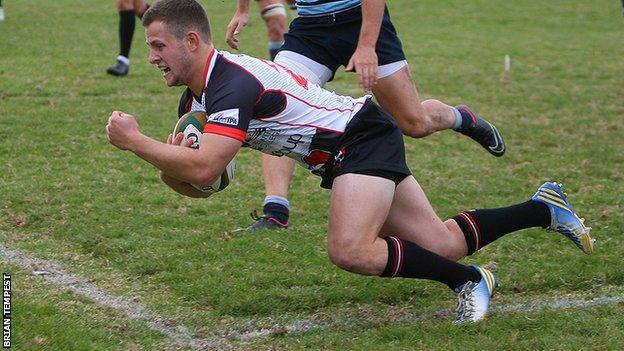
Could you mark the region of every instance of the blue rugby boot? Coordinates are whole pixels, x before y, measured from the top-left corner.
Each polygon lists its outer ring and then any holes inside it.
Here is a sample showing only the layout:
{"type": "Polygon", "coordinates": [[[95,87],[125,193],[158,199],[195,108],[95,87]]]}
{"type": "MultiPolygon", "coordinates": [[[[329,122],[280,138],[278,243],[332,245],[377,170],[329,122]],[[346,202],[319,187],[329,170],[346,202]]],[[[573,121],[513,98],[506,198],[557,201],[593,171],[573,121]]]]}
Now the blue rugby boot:
{"type": "Polygon", "coordinates": [[[562,184],[553,182],[546,182],[538,188],[537,192],[532,196],[532,200],[546,204],[550,210],[551,218],[551,223],[547,230],[555,231],[564,235],[575,243],[577,247],[587,254],[593,252],[594,239],[591,238],[590,233],[591,227],[584,226],[584,219],[579,217],[574,213],[573,208],[567,198],[567,194],[562,191],[562,184]]]}
{"type": "Polygon", "coordinates": [[[490,300],[498,286],[498,282],[494,275],[488,270],[475,265],[469,266],[480,274],[481,280],[477,283],[469,281],[455,290],[459,293],[458,297],[457,314],[453,324],[473,323],[484,319],[488,309],[490,300]]]}

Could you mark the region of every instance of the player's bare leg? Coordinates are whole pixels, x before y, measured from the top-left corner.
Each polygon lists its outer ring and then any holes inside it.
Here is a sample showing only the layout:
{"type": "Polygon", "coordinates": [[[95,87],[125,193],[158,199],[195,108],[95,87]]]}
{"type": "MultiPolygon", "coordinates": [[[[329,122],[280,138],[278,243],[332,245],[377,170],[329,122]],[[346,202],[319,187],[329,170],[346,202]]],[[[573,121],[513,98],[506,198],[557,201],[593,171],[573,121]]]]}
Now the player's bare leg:
{"type": "Polygon", "coordinates": [[[394,183],[388,179],[356,174],[346,174],[335,179],[332,190],[328,230],[328,254],[333,263],[346,270],[364,275],[380,275],[386,266],[388,255],[387,245],[384,239],[378,236],[380,230],[390,209],[394,195],[394,183]]]}
{"type": "Polygon", "coordinates": [[[381,238],[378,235],[392,206],[395,192],[395,185],[393,181],[378,177],[356,174],[346,174],[335,178],[332,190],[328,231],[328,254],[333,263],[346,270],[363,275],[378,275],[384,277],[402,277],[434,280],[445,284],[459,293],[459,307],[456,322],[474,322],[483,318],[488,308],[490,298],[496,286],[496,280],[490,272],[479,267],[469,267],[447,259],[423,248],[412,242],[395,237],[381,238]]]}
{"type": "Polygon", "coordinates": [[[438,100],[430,99],[421,102],[417,90],[407,66],[389,75],[379,79],[372,90],[379,104],[393,116],[405,135],[417,138],[424,137],[435,132],[451,128],[470,137],[481,145],[494,156],[502,156],[505,151],[505,145],[501,135],[496,128],[481,117],[475,114],[467,106],[452,107],[438,100]]]}
{"type": "Polygon", "coordinates": [[[392,205],[386,221],[381,230],[382,235],[392,235],[415,243],[431,251],[450,259],[456,260],[473,253],[506,235],[527,228],[540,227],[558,232],[569,238],[585,253],[591,253],[593,249],[593,241],[589,234],[589,230],[573,211],[562,191],[556,192],[561,187],[552,183],[546,183],[540,189],[550,186],[555,190],[540,190],[548,194],[543,201],[535,195],[523,202],[504,207],[485,209],[473,209],[461,212],[452,218],[442,222],[434,211],[422,189],[413,177],[408,177],[397,186],[392,205]],[[558,220],[557,211],[566,214],[568,219],[564,221],[558,220]],[[556,199],[549,202],[549,196],[556,199]],[[563,226],[563,222],[570,223],[563,226]],[[562,206],[557,207],[552,203],[562,206]]]}
{"type": "Polygon", "coordinates": [[[288,227],[289,223],[289,212],[288,191],[290,182],[294,173],[295,161],[287,157],[278,157],[265,154],[262,154],[262,162],[263,176],[266,194],[263,205],[263,215],[259,216],[254,212],[251,217],[255,222],[249,227],[242,229],[237,229],[234,231],[245,231],[250,232],[265,229],[284,229],[288,227]]]}
{"type": "Polygon", "coordinates": [[[379,79],[373,89],[373,92],[380,105],[394,117],[404,134],[409,136],[418,138],[426,136],[435,132],[451,128],[454,124],[455,120],[455,115],[451,107],[436,100],[428,100],[427,104],[421,104],[420,98],[407,66],[406,66],[389,76],[379,79]]]}
{"type": "Polygon", "coordinates": [[[447,224],[441,220],[432,207],[426,195],[416,180],[410,176],[405,179],[397,186],[391,209],[381,230],[382,235],[392,235],[415,243],[426,249],[453,260],[457,260],[467,255],[467,245],[463,233],[454,221],[450,219],[447,224]]]}
{"type": "Polygon", "coordinates": [[[284,40],[284,34],[288,29],[286,15],[286,10],[283,3],[283,0],[259,0],[258,4],[261,16],[266,24],[267,30],[267,35],[269,40],[268,47],[271,60],[273,60],[284,40]]]}
{"type": "MultiPolygon", "coordinates": [[[[262,158],[263,170],[263,175],[266,193],[263,205],[263,215],[252,214],[252,218],[255,222],[244,231],[253,231],[263,229],[280,229],[288,227],[289,212],[288,191],[289,185],[294,171],[295,161],[285,157],[277,157],[263,154],[262,158]]],[[[261,15],[267,27],[268,44],[269,54],[272,61],[284,42],[284,34],[288,29],[286,18],[286,11],[282,0],[259,0],[258,5],[261,15]]]]}

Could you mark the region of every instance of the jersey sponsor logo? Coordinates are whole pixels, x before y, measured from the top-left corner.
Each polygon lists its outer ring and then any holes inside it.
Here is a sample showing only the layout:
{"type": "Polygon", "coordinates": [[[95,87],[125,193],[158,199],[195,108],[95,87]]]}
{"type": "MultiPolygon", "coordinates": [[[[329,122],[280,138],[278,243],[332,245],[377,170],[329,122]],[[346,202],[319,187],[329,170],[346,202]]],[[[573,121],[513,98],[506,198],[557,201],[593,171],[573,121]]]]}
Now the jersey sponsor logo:
{"type": "Polygon", "coordinates": [[[280,131],[275,129],[268,128],[262,127],[264,128],[258,128],[248,129],[247,136],[245,142],[245,146],[248,146],[260,151],[270,147],[280,135],[280,131]]]}
{"type": "Polygon", "coordinates": [[[212,122],[229,125],[236,126],[239,124],[239,108],[231,109],[215,112],[208,116],[207,121],[212,122]]]}

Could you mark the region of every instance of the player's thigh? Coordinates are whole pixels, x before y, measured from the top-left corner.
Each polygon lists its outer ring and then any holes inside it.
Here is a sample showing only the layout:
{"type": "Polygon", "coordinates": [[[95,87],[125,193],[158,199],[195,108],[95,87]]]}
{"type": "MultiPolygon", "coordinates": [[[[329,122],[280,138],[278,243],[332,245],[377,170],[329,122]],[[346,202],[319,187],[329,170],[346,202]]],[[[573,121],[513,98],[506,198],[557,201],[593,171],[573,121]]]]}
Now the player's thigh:
{"type": "Polygon", "coordinates": [[[390,113],[404,131],[405,123],[409,123],[414,119],[422,119],[424,115],[424,111],[421,104],[418,92],[412,78],[408,67],[405,66],[395,72],[378,80],[372,91],[376,98],[380,106],[390,113]]]}
{"type": "Polygon", "coordinates": [[[336,178],[333,183],[332,189],[328,230],[328,249],[330,253],[339,250],[347,249],[351,250],[370,245],[375,241],[390,209],[394,196],[394,183],[390,180],[384,178],[351,173],[347,173],[336,178]]]}
{"type": "Polygon", "coordinates": [[[381,230],[382,235],[386,236],[391,235],[413,242],[431,251],[443,256],[456,259],[462,256],[461,242],[455,233],[451,232],[435,212],[423,190],[413,176],[409,176],[397,186],[392,204],[386,220],[381,230]]]}

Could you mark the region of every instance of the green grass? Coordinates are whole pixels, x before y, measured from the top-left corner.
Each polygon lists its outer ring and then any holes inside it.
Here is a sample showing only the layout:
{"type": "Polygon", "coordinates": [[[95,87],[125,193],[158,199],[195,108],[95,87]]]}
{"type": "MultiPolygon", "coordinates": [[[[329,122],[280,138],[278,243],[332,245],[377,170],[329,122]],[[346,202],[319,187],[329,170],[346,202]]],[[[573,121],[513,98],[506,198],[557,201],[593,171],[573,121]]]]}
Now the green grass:
{"type": "MultiPolygon", "coordinates": [[[[7,17],[0,29],[0,244],[55,261],[74,274],[84,276],[106,292],[133,300],[194,330],[198,337],[209,338],[307,319],[325,326],[303,333],[229,342],[240,349],[425,350],[472,348],[517,350],[536,349],[623,349],[622,304],[594,308],[509,313],[495,312],[481,324],[458,328],[436,312],[454,308],[454,295],[444,287],[427,281],[389,280],[351,275],[330,264],[324,246],[329,192],[320,190],[317,178],[298,168],[291,187],[292,229],[249,236],[227,234],[231,229],[249,224],[248,212],[260,206],[263,197],[259,153],[244,149],[239,156],[237,179],[227,190],[206,200],[183,199],[159,182],[155,169],[128,153],[119,152],[107,142],[103,128],[112,109],[137,114],[144,132],[163,140],[175,122],[179,88],[166,88],[158,71],[148,64],[142,29],[138,26],[131,54],[131,76],[119,80],[103,73],[117,54],[117,15],[112,1],[21,1],[4,3],[7,17]],[[392,318],[405,313],[415,318],[392,318]]],[[[434,97],[451,104],[467,103],[496,123],[506,138],[509,153],[497,160],[465,138],[448,131],[421,140],[406,140],[408,163],[442,218],[472,207],[495,207],[526,200],[543,180],[563,181],[572,201],[591,226],[598,241],[595,255],[585,256],[561,236],[530,229],[504,238],[463,262],[496,263],[502,286],[496,305],[571,295],[587,298],[624,290],[622,267],[624,128],[624,63],[624,23],[618,1],[549,0],[439,1],[389,1],[389,7],[423,99],[434,97]],[[503,74],[503,58],[507,53],[512,58],[511,72],[503,74]]],[[[14,274],[14,342],[18,350],[107,349],[162,349],[168,340],[140,323],[53,287],[0,259],[1,270],[14,274]]],[[[253,8],[251,22],[240,36],[244,52],[266,57],[264,25],[253,8]]],[[[225,1],[202,1],[208,7],[217,47],[227,49],[222,37],[235,5],[225,1]]],[[[344,94],[361,95],[352,74],[340,73],[327,87],[344,94]]]]}
{"type": "Polygon", "coordinates": [[[21,268],[11,265],[3,265],[3,269],[13,273],[12,280],[13,287],[12,314],[14,319],[12,327],[13,335],[13,347],[17,350],[107,350],[172,349],[167,338],[149,329],[141,322],[129,320],[125,317],[68,292],[64,292],[55,285],[44,283],[38,278],[30,275],[21,268]]]}

